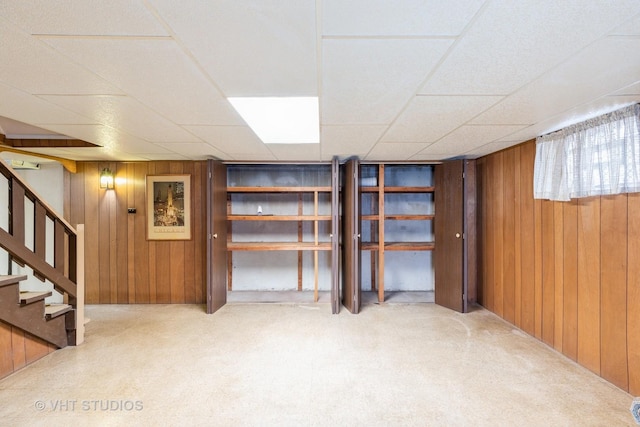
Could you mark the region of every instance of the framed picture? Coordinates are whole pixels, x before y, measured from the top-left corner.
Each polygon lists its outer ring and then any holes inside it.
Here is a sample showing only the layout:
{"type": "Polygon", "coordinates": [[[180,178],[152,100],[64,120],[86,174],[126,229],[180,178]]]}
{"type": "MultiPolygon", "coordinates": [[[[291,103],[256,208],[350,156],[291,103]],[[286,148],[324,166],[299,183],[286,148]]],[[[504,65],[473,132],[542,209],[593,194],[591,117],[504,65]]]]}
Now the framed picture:
{"type": "Polygon", "coordinates": [[[147,214],[147,240],[191,240],[191,200],[190,193],[191,175],[147,175],[146,180],[147,214]]]}

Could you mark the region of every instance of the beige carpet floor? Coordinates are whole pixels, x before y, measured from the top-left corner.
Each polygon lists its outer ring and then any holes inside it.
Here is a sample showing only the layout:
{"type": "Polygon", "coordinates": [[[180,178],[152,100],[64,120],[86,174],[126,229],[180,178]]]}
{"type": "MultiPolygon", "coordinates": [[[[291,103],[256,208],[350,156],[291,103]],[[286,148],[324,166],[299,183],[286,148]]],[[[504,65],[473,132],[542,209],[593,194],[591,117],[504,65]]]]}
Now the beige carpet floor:
{"type": "Polygon", "coordinates": [[[630,413],[632,397],[480,307],[465,316],[429,303],[411,303],[365,304],[359,316],[344,311],[333,316],[327,303],[310,304],[300,303],[275,304],[231,303],[213,315],[206,315],[201,305],[114,305],[88,306],[86,343],[60,350],[0,381],[0,425],[83,426],[137,425],[178,426],[545,426],[613,426],[636,425],[630,413]]]}

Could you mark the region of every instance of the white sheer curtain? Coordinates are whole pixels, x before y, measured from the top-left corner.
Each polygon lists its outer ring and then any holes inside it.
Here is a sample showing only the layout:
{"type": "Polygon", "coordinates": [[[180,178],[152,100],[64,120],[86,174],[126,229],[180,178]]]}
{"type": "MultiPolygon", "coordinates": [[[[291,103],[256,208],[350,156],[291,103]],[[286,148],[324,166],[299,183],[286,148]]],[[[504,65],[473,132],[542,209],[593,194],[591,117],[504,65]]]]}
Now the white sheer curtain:
{"type": "Polygon", "coordinates": [[[537,138],[534,172],[534,198],[565,201],[574,198],[623,193],[640,191],[640,104],[635,104],[623,109],[574,125],[553,133],[537,138]]]}

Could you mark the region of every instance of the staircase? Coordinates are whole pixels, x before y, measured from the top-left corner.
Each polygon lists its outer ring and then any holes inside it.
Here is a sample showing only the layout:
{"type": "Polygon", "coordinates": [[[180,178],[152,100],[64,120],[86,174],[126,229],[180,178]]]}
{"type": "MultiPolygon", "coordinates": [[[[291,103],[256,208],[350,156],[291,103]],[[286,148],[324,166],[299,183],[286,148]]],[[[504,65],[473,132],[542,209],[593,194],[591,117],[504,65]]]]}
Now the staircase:
{"type": "Polygon", "coordinates": [[[8,219],[8,225],[0,226],[0,246],[9,256],[9,271],[0,271],[0,322],[28,333],[59,348],[82,343],[84,336],[84,225],[78,225],[77,230],[56,212],[18,175],[5,162],[0,163],[0,184],[6,187],[0,193],[8,195],[5,200],[0,199],[0,209],[6,209],[0,216],[8,219]],[[14,275],[11,271],[14,264],[23,267],[28,266],[33,272],[33,276],[41,281],[50,283],[54,290],[62,294],[65,304],[46,304],[44,299],[52,295],[52,291],[39,291],[23,289],[27,275],[14,275]],[[48,262],[46,254],[49,250],[53,252],[53,260],[48,262]],[[47,228],[53,231],[53,236],[47,234],[47,228]]]}
{"type": "Polygon", "coordinates": [[[45,298],[52,295],[52,292],[21,291],[19,287],[21,281],[26,280],[27,276],[7,275],[9,276],[0,276],[0,308],[0,320],[8,324],[15,326],[60,348],[75,344],[76,312],[70,304],[45,304],[45,298]]]}

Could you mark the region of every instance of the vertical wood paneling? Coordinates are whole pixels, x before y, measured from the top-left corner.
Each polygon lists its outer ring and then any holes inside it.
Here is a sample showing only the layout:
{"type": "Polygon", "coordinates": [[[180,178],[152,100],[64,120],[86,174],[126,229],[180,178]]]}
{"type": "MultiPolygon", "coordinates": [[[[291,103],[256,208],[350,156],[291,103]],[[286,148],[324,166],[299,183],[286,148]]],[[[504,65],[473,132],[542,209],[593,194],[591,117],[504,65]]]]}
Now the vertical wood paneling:
{"type": "Polygon", "coordinates": [[[534,202],[534,303],[534,336],[540,339],[542,338],[542,307],[543,295],[542,264],[543,245],[542,242],[542,201],[537,199],[534,202]]]}
{"type": "Polygon", "coordinates": [[[502,262],[503,318],[515,325],[515,216],[515,150],[508,150],[503,153],[503,210],[503,245],[502,262]]]}
{"type": "Polygon", "coordinates": [[[554,332],[555,286],[555,252],[554,203],[545,199],[542,203],[541,213],[542,217],[541,223],[542,227],[542,246],[544,249],[542,253],[542,335],[542,341],[552,346],[554,342],[554,332]]]}
{"type": "Polygon", "coordinates": [[[635,396],[640,396],[640,262],[637,262],[640,251],[640,214],[640,193],[628,194],[628,251],[627,296],[627,349],[628,355],[629,393],[635,396]]]}
{"type": "MultiPolygon", "coordinates": [[[[84,212],[85,234],[85,302],[88,304],[95,304],[100,303],[100,266],[101,262],[100,251],[100,233],[99,213],[101,202],[99,190],[99,175],[96,163],[80,163],[85,172],[79,178],[84,177],[84,182],[82,187],[85,204],[81,206],[72,203],[73,208],[83,208],[84,212]]],[[[72,194],[70,199],[75,200],[75,194],[72,194]]]]}
{"type": "Polygon", "coordinates": [[[626,342],[627,338],[626,324],[627,298],[627,197],[623,196],[607,196],[601,198],[601,250],[603,255],[601,259],[601,280],[600,284],[601,294],[601,376],[624,389],[628,389],[627,354],[626,342]]]}
{"type": "Polygon", "coordinates": [[[479,205],[479,226],[481,302],[484,306],[630,393],[640,395],[640,309],[640,263],[636,262],[640,253],[640,194],[588,198],[567,202],[533,200],[533,169],[535,154],[535,140],[521,145],[478,159],[479,205]]]}
{"type": "Polygon", "coordinates": [[[115,281],[112,285],[116,291],[116,302],[119,304],[125,304],[129,302],[128,292],[129,292],[128,280],[129,274],[128,256],[129,242],[129,224],[127,216],[128,196],[128,187],[126,178],[128,174],[128,164],[121,163],[116,165],[115,172],[115,176],[117,189],[114,191],[116,198],[111,215],[116,219],[111,223],[115,230],[116,241],[115,248],[115,256],[117,261],[115,281]]]}
{"type": "Polygon", "coordinates": [[[135,183],[134,196],[136,212],[134,220],[134,244],[135,250],[133,263],[135,272],[135,303],[150,303],[150,286],[151,280],[149,272],[149,268],[145,268],[148,264],[150,258],[149,251],[149,244],[146,238],[146,218],[147,214],[146,209],[146,176],[148,169],[148,165],[144,163],[134,163],[133,182],[135,183]]]}
{"type": "Polygon", "coordinates": [[[536,298],[535,289],[535,279],[536,275],[535,270],[535,215],[533,195],[533,169],[535,154],[535,145],[532,143],[522,145],[521,152],[520,162],[521,180],[521,197],[520,202],[521,224],[521,242],[522,262],[521,269],[522,273],[521,282],[521,297],[519,301],[521,305],[522,329],[531,335],[535,335],[535,302],[536,298]]]}
{"type": "MultiPolygon", "coordinates": [[[[184,303],[195,303],[195,262],[183,262],[184,268],[184,303]]],[[[196,202],[192,207],[192,240],[184,242],[184,261],[190,260],[194,260],[196,256],[195,247],[195,243],[199,237],[197,233],[195,225],[197,221],[196,218],[199,214],[199,207],[196,207],[196,202]]],[[[192,179],[192,187],[197,188],[199,178],[195,174],[195,163],[187,163],[183,165],[183,173],[191,175],[192,179]]]]}
{"type": "Polygon", "coordinates": [[[86,230],[85,261],[86,297],[88,303],[204,303],[204,237],[203,233],[205,217],[202,201],[206,199],[206,184],[202,162],[162,162],[78,162],[78,174],[71,175],[68,194],[71,224],[84,223],[86,230]],[[186,173],[192,176],[192,239],[187,241],[148,241],[146,234],[146,175],[153,175],[186,173]],[[116,189],[108,191],[99,188],[99,170],[107,166],[116,174],[116,189]],[[129,214],[126,208],[135,208],[137,213],[129,214]]]}
{"type": "Polygon", "coordinates": [[[15,327],[10,326],[11,333],[10,342],[10,347],[12,350],[12,368],[14,372],[22,368],[27,364],[26,348],[25,341],[29,338],[25,338],[25,332],[15,327]]]}
{"type": "MultiPolygon", "coordinates": [[[[136,303],[136,294],[135,290],[136,286],[135,263],[135,223],[136,225],[135,214],[131,214],[127,213],[126,217],[127,229],[127,255],[126,259],[127,273],[127,303],[136,303]]],[[[128,164],[125,177],[126,182],[125,182],[127,194],[126,203],[126,208],[132,207],[136,207],[135,198],[135,164],[128,164]]]]}
{"type": "Polygon", "coordinates": [[[563,332],[562,352],[571,359],[577,360],[577,351],[578,321],[577,314],[578,290],[577,231],[577,201],[571,201],[563,205],[563,303],[562,307],[563,313],[562,322],[563,332]]]}
{"type": "Polygon", "coordinates": [[[45,356],[56,349],[54,347],[39,339],[21,330],[3,322],[0,322],[0,379],[45,356]]]}
{"type": "Polygon", "coordinates": [[[503,153],[499,153],[495,155],[494,170],[494,206],[493,213],[494,249],[494,268],[493,272],[495,285],[493,298],[494,300],[494,309],[496,314],[502,316],[504,312],[504,285],[503,278],[504,230],[504,200],[503,186],[504,184],[503,153]]]}
{"type": "Polygon", "coordinates": [[[554,336],[553,340],[555,349],[562,352],[563,344],[563,317],[564,313],[563,304],[564,291],[563,286],[563,272],[564,245],[563,222],[564,216],[562,203],[556,202],[554,205],[554,271],[555,275],[554,280],[554,336]]]}
{"type": "Polygon", "coordinates": [[[495,253],[494,246],[495,236],[494,227],[495,223],[494,216],[495,207],[493,195],[493,187],[495,166],[495,157],[492,156],[487,159],[486,166],[487,179],[483,184],[486,203],[484,201],[485,214],[484,235],[486,241],[484,245],[485,250],[483,255],[484,263],[484,274],[486,286],[483,289],[483,294],[484,306],[494,312],[494,298],[493,298],[495,286],[494,275],[494,261],[495,253]]]}
{"type": "Polygon", "coordinates": [[[513,148],[514,156],[512,160],[514,164],[514,179],[513,183],[514,187],[513,197],[514,209],[514,246],[515,278],[514,286],[515,286],[514,296],[515,312],[515,325],[522,328],[522,240],[521,193],[521,149],[519,145],[513,148]]]}
{"type": "Polygon", "coordinates": [[[591,198],[578,201],[578,329],[578,362],[594,372],[600,375],[600,198],[591,198]]]}
{"type": "Polygon", "coordinates": [[[0,322],[0,378],[1,378],[13,372],[14,371],[13,364],[13,353],[14,351],[12,345],[12,327],[4,322],[0,322]]]}

